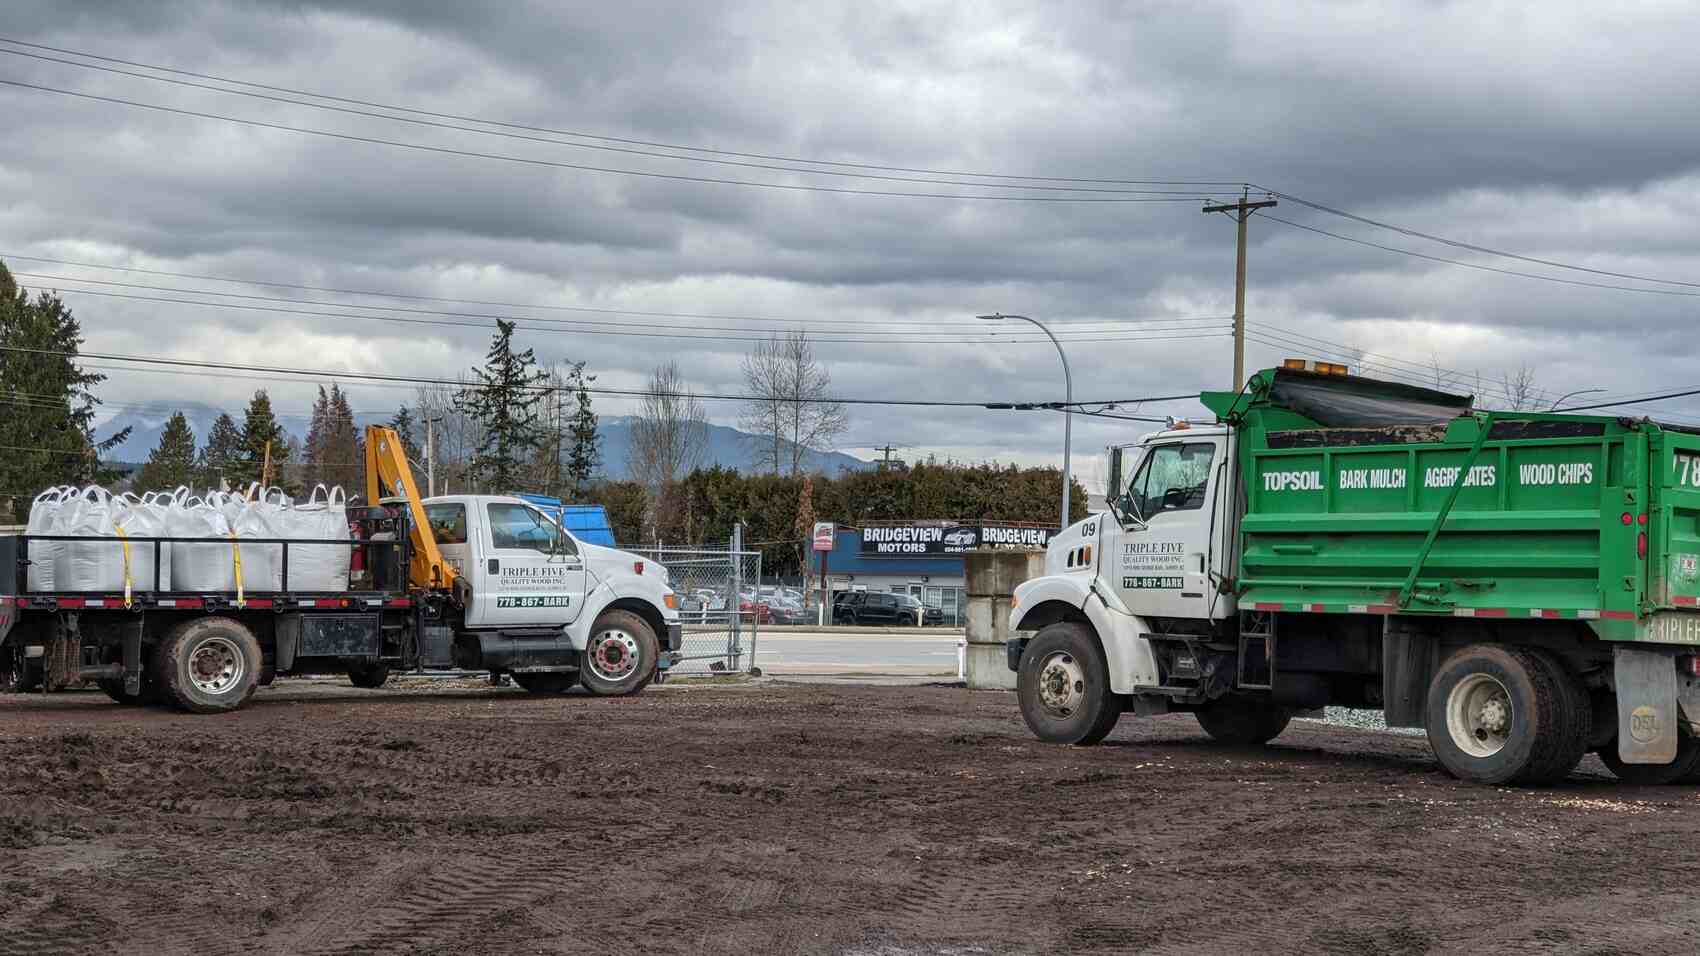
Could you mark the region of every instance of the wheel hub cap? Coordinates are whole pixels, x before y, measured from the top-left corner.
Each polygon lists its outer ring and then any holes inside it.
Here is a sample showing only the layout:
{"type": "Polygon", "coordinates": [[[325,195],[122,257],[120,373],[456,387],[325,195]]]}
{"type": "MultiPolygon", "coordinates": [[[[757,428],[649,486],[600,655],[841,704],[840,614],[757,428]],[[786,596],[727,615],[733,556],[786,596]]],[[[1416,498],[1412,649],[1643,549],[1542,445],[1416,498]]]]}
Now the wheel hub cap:
{"type": "Polygon", "coordinates": [[[1060,717],[1068,717],[1078,709],[1085,699],[1085,678],[1084,669],[1073,655],[1065,652],[1055,652],[1040,663],[1038,682],[1038,692],[1041,705],[1050,714],[1060,717]]]}
{"type": "Polygon", "coordinates": [[[1463,752],[1473,757],[1486,758],[1497,754],[1508,742],[1514,722],[1514,711],[1508,691],[1498,679],[1486,674],[1474,674],[1459,682],[1448,695],[1446,711],[1448,733],[1453,743],[1463,752]]]}
{"type": "Polygon", "coordinates": [[[214,695],[225,693],[237,685],[243,679],[245,668],[243,658],[235,644],[224,638],[210,638],[195,648],[188,661],[188,675],[191,685],[201,692],[214,695]]]}
{"type": "Polygon", "coordinates": [[[588,664],[590,669],[597,677],[609,681],[620,681],[631,675],[638,665],[640,656],[638,643],[633,636],[621,630],[612,629],[598,633],[592,642],[588,664]]]}

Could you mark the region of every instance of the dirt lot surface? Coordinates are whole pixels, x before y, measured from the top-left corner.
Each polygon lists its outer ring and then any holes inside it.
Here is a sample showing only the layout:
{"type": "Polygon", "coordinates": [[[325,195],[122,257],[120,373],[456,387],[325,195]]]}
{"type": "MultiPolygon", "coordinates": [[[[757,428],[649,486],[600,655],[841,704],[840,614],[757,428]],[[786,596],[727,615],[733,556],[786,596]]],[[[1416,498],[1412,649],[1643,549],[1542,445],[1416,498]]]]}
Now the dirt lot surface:
{"type": "Polygon", "coordinates": [[[0,698],[0,953],[784,953],[928,954],[1127,953],[1693,952],[1700,947],[1700,911],[1691,894],[1700,870],[1700,798],[1693,790],[1618,788],[1592,759],[1561,788],[1523,791],[1460,786],[1438,771],[1422,739],[1297,723],[1270,749],[1211,746],[1187,716],[1123,721],[1104,747],[1046,747],[1029,738],[1007,694],[942,687],[767,686],[666,687],[633,699],[531,698],[507,689],[358,690],[282,686],[261,693],[244,712],[212,718],[118,707],[90,694],[0,698]]]}

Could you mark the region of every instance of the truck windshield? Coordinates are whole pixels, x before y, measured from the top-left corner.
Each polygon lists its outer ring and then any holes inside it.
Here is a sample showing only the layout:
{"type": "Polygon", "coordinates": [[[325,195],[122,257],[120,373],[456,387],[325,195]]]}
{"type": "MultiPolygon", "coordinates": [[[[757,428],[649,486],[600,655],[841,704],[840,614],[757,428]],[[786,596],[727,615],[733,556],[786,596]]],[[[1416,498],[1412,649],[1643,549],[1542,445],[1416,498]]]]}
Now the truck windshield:
{"type": "Polygon", "coordinates": [[[1146,457],[1129,485],[1126,495],[1143,519],[1148,521],[1164,511],[1196,510],[1203,507],[1215,446],[1208,442],[1161,445],[1154,447],[1146,457]]]}

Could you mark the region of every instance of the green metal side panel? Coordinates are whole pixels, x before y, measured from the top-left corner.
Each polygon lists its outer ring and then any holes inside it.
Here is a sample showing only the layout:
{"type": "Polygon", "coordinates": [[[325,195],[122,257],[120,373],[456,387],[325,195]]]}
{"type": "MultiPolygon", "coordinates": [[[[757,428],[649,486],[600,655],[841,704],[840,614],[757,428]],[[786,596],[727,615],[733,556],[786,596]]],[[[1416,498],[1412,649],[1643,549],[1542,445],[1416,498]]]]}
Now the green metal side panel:
{"type": "MultiPolygon", "coordinates": [[[[1665,493],[1666,519],[1637,523],[1648,504],[1650,441],[1659,430],[1594,416],[1535,416],[1541,419],[1597,424],[1603,435],[1486,441],[1420,573],[1406,613],[1586,617],[1602,636],[1622,640],[1642,636],[1635,619],[1643,612],[1653,555],[1644,560],[1637,555],[1637,534],[1665,527],[1685,529],[1668,547],[1700,560],[1700,473],[1692,476],[1692,489],[1665,493]]],[[[1242,419],[1241,471],[1246,487],[1247,511],[1242,525],[1241,605],[1392,605],[1479,432],[1476,418],[1452,421],[1441,441],[1271,449],[1265,423],[1254,406],[1242,419]]],[[[1682,592],[1700,599],[1700,568],[1679,563],[1682,592]]],[[[1700,471],[1700,438],[1680,436],[1694,467],[1700,471]]]]}

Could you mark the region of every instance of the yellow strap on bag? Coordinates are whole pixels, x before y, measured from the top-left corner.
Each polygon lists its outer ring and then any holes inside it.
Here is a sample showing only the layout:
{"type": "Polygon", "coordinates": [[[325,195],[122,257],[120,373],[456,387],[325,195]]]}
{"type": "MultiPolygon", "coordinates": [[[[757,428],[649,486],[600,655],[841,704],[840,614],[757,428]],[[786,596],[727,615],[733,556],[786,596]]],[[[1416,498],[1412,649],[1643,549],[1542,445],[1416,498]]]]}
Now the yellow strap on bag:
{"type": "Polygon", "coordinates": [[[236,603],[238,607],[245,607],[245,601],[241,558],[238,540],[235,531],[228,532],[232,545],[234,570],[237,594],[237,599],[236,603]]]}
{"type": "Polygon", "coordinates": [[[124,588],[124,603],[126,608],[132,607],[131,546],[126,533],[122,528],[114,525],[114,530],[121,542],[123,562],[124,588]]]}

